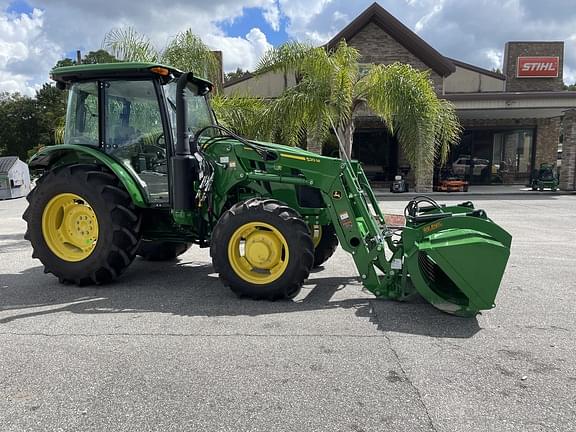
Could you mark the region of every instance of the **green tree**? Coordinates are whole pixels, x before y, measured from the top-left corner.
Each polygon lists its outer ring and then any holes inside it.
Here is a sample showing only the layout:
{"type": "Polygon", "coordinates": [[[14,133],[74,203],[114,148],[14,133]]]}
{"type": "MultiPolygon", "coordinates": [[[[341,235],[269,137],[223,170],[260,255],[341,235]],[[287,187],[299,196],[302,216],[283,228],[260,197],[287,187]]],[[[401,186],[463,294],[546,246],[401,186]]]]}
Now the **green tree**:
{"type": "Polygon", "coordinates": [[[82,64],[94,64],[109,63],[113,63],[118,62],[115,56],[111,55],[107,50],[102,49],[95,51],[91,51],[82,58],[82,64]]]}
{"type": "Polygon", "coordinates": [[[445,161],[452,145],[458,142],[461,130],[454,108],[450,103],[437,97],[427,72],[419,71],[406,64],[372,65],[361,69],[359,62],[359,52],[342,40],[334,50],[328,51],[322,47],[313,47],[295,42],[291,42],[268,52],[261,60],[256,73],[294,71],[297,77],[297,84],[287,90],[272,103],[272,116],[278,123],[284,141],[293,145],[297,144],[302,136],[306,136],[309,150],[320,152],[322,143],[329,134],[333,125],[348,157],[351,153],[354,130],[354,114],[361,109],[368,109],[381,118],[391,134],[395,134],[409,161],[416,170],[417,184],[425,180],[425,168],[433,164],[436,158],[445,161]]]}
{"type": "Polygon", "coordinates": [[[66,101],[67,93],[58,89],[51,84],[45,83],[36,93],[36,100],[38,117],[39,135],[39,145],[52,145],[62,142],[61,137],[66,111],[66,101]]]}
{"type": "Polygon", "coordinates": [[[224,81],[226,82],[241,78],[245,76],[247,76],[251,75],[251,73],[240,68],[237,68],[236,71],[232,72],[226,73],[224,77],[224,81]]]}
{"type": "Polygon", "coordinates": [[[28,151],[38,144],[40,134],[38,110],[36,101],[32,98],[15,93],[11,94],[4,93],[0,95],[0,146],[3,150],[3,155],[14,155],[19,157],[23,160],[27,160],[28,151]]]}
{"type": "Polygon", "coordinates": [[[69,58],[65,58],[63,59],[58,61],[54,67],[56,68],[59,67],[63,67],[72,66],[76,64],[75,61],[69,58]]]}
{"type": "MultiPolygon", "coordinates": [[[[90,64],[113,63],[120,61],[114,56],[104,49],[101,49],[96,51],[89,51],[81,60],[82,64],[90,64]]],[[[54,67],[62,67],[73,66],[77,64],[77,62],[70,58],[65,58],[58,61],[54,67]]]]}

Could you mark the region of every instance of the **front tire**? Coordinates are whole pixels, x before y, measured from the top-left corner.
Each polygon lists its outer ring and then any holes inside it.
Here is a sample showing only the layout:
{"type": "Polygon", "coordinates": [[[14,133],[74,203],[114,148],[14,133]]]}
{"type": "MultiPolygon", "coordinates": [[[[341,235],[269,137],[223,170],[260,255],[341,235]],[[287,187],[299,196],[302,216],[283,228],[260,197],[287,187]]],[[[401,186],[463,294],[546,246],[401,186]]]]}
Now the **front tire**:
{"type": "Polygon", "coordinates": [[[52,273],[63,283],[74,283],[78,285],[101,284],[110,282],[119,276],[133,261],[140,238],[140,216],[130,197],[116,177],[102,166],[77,164],[56,168],[48,172],[39,179],[36,187],[28,196],[29,205],[22,218],[28,223],[25,238],[31,242],[33,250],[33,257],[39,259],[44,265],[46,273],[52,273]]]}
{"type": "Polygon", "coordinates": [[[314,231],[313,239],[315,248],[314,251],[314,267],[319,267],[329,259],[335,252],[339,244],[337,236],[333,225],[330,224],[317,227],[313,227],[314,231]],[[315,231],[319,228],[319,232],[315,231]]]}
{"type": "Polygon", "coordinates": [[[291,298],[297,295],[310,272],[314,261],[314,247],[307,225],[294,210],[277,201],[254,198],[233,206],[221,216],[213,232],[210,252],[215,270],[219,273],[221,281],[239,296],[244,296],[254,299],[262,299],[273,300],[291,298]]]}

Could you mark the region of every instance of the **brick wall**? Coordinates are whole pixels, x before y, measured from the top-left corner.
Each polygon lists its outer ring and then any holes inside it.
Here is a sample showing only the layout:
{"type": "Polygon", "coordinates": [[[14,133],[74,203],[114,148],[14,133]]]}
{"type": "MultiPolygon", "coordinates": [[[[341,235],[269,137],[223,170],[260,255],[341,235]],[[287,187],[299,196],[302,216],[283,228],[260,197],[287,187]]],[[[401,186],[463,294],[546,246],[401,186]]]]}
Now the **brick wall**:
{"type": "Polygon", "coordinates": [[[563,190],[567,190],[572,191],[576,190],[576,110],[571,110],[566,113],[563,120],[564,137],[563,146],[562,163],[560,177],[560,188],[563,190]]]}
{"type": "Polygon", "coordinates": [[[563,88],[563,72],[564,42],[508,42],[505,47],[504,64],[504,74],[507,78],[506,85],[506,90],[512,92],[541,91],[561,91],[563,88]],[[548,56],[559,57],[560,61],[559,66],[559,74],[558,78],[517,78],[517,60],[519,56],[548,56]]]}
{"type": "Polygon", "coordinates": [[[399,62],[409,64],[415,68],[421,70],[430,70],[431,74],[430,77],[438,94],[442,94],[443,88],[443,78],[433,71],[425,64],[381,28],[377,24],[370,22],[352,38],[347,41],[348,45],[352,46],[359,50],[361,57],[360,62],[366,63],[383,64],[390,64],[395,62],[399,62]]]}

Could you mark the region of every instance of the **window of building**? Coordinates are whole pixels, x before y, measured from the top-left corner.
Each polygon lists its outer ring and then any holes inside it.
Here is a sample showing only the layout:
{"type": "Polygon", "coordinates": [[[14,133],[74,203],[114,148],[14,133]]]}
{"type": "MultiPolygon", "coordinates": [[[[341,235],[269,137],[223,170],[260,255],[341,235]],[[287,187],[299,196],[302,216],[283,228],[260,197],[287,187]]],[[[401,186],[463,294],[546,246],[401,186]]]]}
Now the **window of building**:
{"type": "Polygon", "coordinates": [[[502,183],[525,183],[529,180],[532,169],[532,160],[533,130],[513,130],[494,134],[493,165],[502,183]]]}
{"type": "Polygon", "coordinates": [[[444,171],[467,180],[472,184],[522,184],[528,182],[532,168],[533,142],[534,129],[515,129],[513,130],[469,130],[465,131],[459,144],[454,147],[444,171]]]}

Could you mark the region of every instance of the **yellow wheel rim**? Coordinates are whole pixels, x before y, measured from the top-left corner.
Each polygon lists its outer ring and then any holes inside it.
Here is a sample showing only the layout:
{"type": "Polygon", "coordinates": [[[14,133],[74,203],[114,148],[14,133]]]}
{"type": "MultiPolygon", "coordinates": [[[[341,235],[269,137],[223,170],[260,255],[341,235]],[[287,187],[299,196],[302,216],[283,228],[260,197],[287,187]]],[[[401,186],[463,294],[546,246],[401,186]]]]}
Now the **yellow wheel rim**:
{"type": "Polygon", "coordinates": [[[42,233],[48,247],[56,256],[65,261],[76,262],[86,259],[93,251],[98,240],[99,226],[95,212],[85,199],[75,194],[69,193],[62,193],[52,198],[44,209],[42,217],[42,233]]]}
{"type": "Polygon", "coordinates": [[[245,281],[254,284],[268,284],[278,279],[286,270],[289,260],[289,248],[285,238],[278,229],[269,224],[261,222],[252,222],[243,225],[236,230],[231,237],[228,246],[228,256],[231,267],[236,274],[245,281]]]}
{"type": "Polygon", "coordinates": [[[322,226],[320,225],[311,225],[310,228],[312,235],[313,244],[314,248],[317,248],[321,240],[322,236],[322,226]]]}

